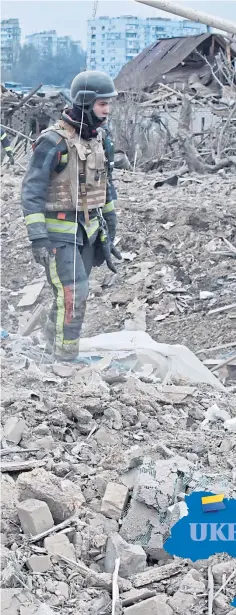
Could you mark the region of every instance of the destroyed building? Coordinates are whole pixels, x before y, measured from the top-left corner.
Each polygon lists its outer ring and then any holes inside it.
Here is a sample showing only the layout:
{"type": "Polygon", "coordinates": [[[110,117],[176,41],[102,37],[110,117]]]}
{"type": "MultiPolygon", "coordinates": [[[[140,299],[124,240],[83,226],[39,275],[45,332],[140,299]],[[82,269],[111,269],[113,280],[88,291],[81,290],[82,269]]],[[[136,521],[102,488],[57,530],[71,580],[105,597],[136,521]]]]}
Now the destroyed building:
{"type": "Polygon", "coordinates": [[[36,92],[29,100],[25,101],[23,97],[1,86],[1,120],[2,124],[7,125],[9,128],[35,138],[39,135],[41,131],[60,117],[61,112],[67,103],[67,97],[61,92],[51,90],[47,95],[36,92]]]}
{"type": "MultiPolygon", "coordinates": [[[[212,92],[220,97],[221,94],[219,82],[217,82],[212,71],[216,58],[222,52],[227,54],[228,59],[232,59],[236,58],[236,53],[235,46],[231,46],[225,37],[217,34],[211,34],[208,33],[195,36],[167,39],[158,41],[146,48],[132,60],[127,63],[121,70],[115,80],[116,86],[119,92],[135,89],[151,92],[155,91],[160,83],[170,85],[175,89],[185,90],[187,85],[193,89],[195,80],[208,87],[212,92]]],[[[222,72],[218,71],[218,76],[220,81],[224,76],[222,72]]]]}
{"type": "MultiPolygon", "coordinates": [[[[235,101],[236,103],[235,65],[236,51],[226,38],[220,35],[207,33],[197,36],[161,40],[153,44],[124,66],[114,81],[119,94],[114,110],[114,138],[117,144],[126,151],[130,159],[138,165],[148,160],[151,164],[170,159],[173,167],[173,159],[180,161],[181,156],[176,151],[176,144],[178,140],[183,101],[187,98],[190,104],[190,113],[188,131],[198,148],[202,142],[205,156],[206,148],[206,136],[212,138],[215,143],[225,125],[226,131],[230,128],[229,140],[227,139],[227,151],[235,155],[233,136],[236,119],[235,101]]],[[[207,161],[211,162],[211,155],[206,155],[207,161]]]]}

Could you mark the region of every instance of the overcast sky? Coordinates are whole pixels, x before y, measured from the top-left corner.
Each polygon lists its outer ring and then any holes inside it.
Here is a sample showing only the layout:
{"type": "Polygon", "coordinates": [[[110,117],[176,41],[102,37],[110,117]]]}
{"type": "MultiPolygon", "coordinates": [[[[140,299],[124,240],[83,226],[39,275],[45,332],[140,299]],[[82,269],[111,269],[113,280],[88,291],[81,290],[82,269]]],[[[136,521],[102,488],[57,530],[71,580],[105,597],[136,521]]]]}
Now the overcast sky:
{"type": "MultiPolygon", "coordinates": [[[[87,30],[87,20],[92,18],[93,7],[94,2],[91,0],[3,0],[1,4],[1,19],[19,18],[23,39],[28,34],[45,30],[55,29],[59,36],[67,35],[71,36],[74,40],[80,40],[85,48],[86,46],[87,30]]],[[[104,0],[98,2],[97,13],[97,17],[106,15],[112,17],[123,15],[131,15],[143,17],[154,17],[158,14],[163,17],[175,17],[153,8],[143,5],[132,0],[104,0]]],[[[225,19],[231,20],[236,22],[236,0],[177,0],[179,4],[203,11],[225,19]]]]}

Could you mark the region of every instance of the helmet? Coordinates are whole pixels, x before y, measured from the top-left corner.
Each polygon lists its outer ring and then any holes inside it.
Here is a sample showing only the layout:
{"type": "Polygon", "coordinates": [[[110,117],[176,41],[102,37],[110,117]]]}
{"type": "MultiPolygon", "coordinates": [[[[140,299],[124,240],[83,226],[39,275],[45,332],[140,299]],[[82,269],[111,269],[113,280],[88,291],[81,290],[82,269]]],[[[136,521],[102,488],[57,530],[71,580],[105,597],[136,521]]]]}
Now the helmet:
{"type": "Polygon", "coordinates": [[[85,106],[88,110],[91,110],[96,99],[104,99],[118,96],[118,94],[115,89],[113,81],[110,76],[103,72],[99,71],[85,71],[78,74],[74,79],[71,85],[70,94],[73,104],[79,107],[85,106]]]}

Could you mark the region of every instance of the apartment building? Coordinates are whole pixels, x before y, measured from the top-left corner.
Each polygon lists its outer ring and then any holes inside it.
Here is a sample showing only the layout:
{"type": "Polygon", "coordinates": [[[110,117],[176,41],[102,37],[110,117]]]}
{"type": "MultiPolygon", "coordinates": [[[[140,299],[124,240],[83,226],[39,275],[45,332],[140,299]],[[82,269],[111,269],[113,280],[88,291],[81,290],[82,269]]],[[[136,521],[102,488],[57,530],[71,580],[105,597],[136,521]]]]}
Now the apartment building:
{"type": "Polygon", "coordinates": [[[10,19],[6,20],[1,20],[1,67],[7,71],[11,71],[12,66],[16,61],[20,52],[21,32],[18,19],[10,19]]]}
{"type": "Polygon", "coordinates": [[[128,16],[122,16],[113,18],[103,17],[88,21],[87,38],[87,70],[103,70],[109,73],[113,78],[117,75],[124,64],[131,60],[145,48],[158,40],[165,38],[182,37],[191,35],[195,35],[207,32],[208,27],[202,24],[193,22],[188,20],[177,20],[159,17],[142,19],[138,17],[128,16]]]}

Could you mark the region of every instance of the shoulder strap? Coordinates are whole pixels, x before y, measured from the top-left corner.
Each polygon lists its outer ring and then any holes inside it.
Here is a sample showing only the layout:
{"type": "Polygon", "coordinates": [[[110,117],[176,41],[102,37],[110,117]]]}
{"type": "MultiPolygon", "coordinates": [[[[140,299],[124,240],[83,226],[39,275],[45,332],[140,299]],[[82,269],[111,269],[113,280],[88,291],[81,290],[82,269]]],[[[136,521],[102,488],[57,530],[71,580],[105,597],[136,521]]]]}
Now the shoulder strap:
{"type": "Polygon", "coordinates": [[[79,183],[81,198],[85,220],[86,225],[90,227],[90,222],[89,215],[87,199],[86,182],[86,160],[81,160],[78,156],[79,170],[79,183]]]}

